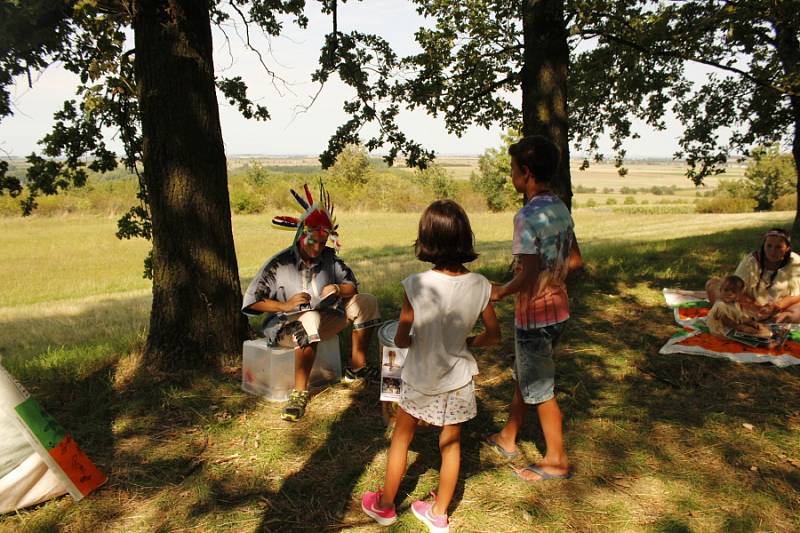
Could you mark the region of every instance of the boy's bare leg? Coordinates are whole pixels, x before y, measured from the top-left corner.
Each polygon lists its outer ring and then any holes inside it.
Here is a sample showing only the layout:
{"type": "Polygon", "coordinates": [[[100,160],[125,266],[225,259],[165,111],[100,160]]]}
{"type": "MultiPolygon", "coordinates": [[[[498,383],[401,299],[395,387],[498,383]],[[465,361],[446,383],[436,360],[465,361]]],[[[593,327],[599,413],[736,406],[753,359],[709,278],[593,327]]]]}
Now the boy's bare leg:
{"type": "Polygon", "coordinates": [[[440,477],[435,502],[430,510],[434,516],[445,514],[453,497],[458,479],[460,467],[461,450],[460,447],[461,425],[458,424],[454,425],[445,425],[440,433],[439,444],[442,460],[440,471],[440,477]]]}
{"type": "Polygon", "coordinates": [[[295,389],[299,391],[307,390],[309,378],[316,355],[317,343],[312,344],[304,347],[299,347],[295,348],[295,389]]]}
{"type": "Polygon", "coordinates": [[[360,369],[366,365],[366,356],[372,334],[374,328],[370,327],[369,328],[355,329],[352,331],[351,340],[352,347],[351,362],[351,368],[356,369],[360,369]]]}
{"type": "MultiPolygon", "coordinates": [[[[569,474],[569,465],[563,439],[562,416],[555,397],[548,400],[537,405],[537,410],[545,439],[546,451],[544,458],[537,465],[546,473],[557,475],[569,474]]],[[[534,473],[526,470],[520,472],[521,477],[534,481],[539,480],[541,477],[534,473]]]]}
{"type": "Polygon", "coordinates": [[[401,482],[406,470],[408,449],[413,439],[418,420],[404,411],[402,408],[398,408],[388,456],[383,490],[381,499],[379,503],[382,508],[387,508],[392,506],[401,482]]]}
{"type": "Polygon", "coordinates": [[[510,409],[509,419],[499,433],[492,435],[490,438],[508,452],[513,452],[517,450],[516,441],[517,436],[522,426],[528,406],[524,403],[518,383],[514,381],[515,390],[510,409]]]}

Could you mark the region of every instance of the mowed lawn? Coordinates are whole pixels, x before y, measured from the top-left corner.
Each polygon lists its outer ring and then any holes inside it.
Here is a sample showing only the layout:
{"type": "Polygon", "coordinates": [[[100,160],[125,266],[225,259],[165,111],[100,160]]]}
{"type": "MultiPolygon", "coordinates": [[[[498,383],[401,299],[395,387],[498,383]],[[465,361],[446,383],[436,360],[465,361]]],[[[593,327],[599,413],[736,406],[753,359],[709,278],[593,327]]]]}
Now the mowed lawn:
{"type": "MultiPolygon", "coordinates": [[[[503,346],[479,353],[479,416],[465,425],[461,481],[450,513],[455,531],[798,531],[800,519],[800,369],[738,364],[693,356],[659,356],[656,351],[676,329],[659,293],[663,287],[701,288],[707,276],[732,271],[741,254],[756,246],[765,228],[791,225],[791,213],[719,215],[626,215],[578,209],[575,223],[588,268],[570,282],[574,316],[557,354],[557,393],[565,416],[565,437],[576,475],[573,480],[526,485],[515,478],[509,466],[481,444],[482,437],[502,426],[512,391],[507,355],[512,352],[511,303],[498,306],[504,334],[503,346]]],[[[111,479],[105,487],[79,504],[67,497],[0,519],[2,531],[379,531],[359,510],[358,494],[381,484],[390,432],[383,424],[376,387],[336,385],[320,392],[311,400],[308,416],[296,425],[279,421],[280,406],[240,392],[239,358],[228,357],[219,375],[191,375],[176,383],[137,365],[149,311],[149,283],[140,277],[146,243],[115,240],[113,219],[74,216],[0,220],[0,352],[3,362],[68,430],[111,479]]],[[[340,213],[344,259],[354,268],[365,289],[379,296],[385,318],[396,316],[400,301],[399,279],[426,267],[412,255],[418,214],[340,213]]],[[[408,505],[436,487],[438,460],[435,431],[423,430],[415,441],[399,497],[400,519],[392,531],[420,531],[408,505]]],[[[270,229],[268,216],[236,216],[234,228],[243,288],[266,257],[286,245],[292,234],[270,229]]],[[[471,215],[481,257],[471,267],[498,281],[508,273],[512,212],[471,215]]],[[[522,464],[538,460],[544,445],[533,414],[521,438],[522,464]]]]}

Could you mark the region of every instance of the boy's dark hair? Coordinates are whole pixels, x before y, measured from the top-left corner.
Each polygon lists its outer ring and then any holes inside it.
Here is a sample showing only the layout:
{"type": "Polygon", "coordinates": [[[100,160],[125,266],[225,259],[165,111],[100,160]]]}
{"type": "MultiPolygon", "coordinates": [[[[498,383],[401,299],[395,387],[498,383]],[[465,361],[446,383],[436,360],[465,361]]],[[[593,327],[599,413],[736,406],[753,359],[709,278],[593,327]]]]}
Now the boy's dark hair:
{"type": "Polygon", "coordinates": [[[727,286],[735,287],[739,291],[745,289],[745,283],[743,279],[737,275],[728,275],[723,278],[720,288],[727,286]]]}
{"type": "Polygon", "coordinates": [[[416,257],[422,261],[430,262],[436,265],[451,265],[467,263],[476,259],[478,255],[474,250],[474,236],[466,213],[459,204],[451,200],[438,200],[427,206],[420,219],[418,231],[418,237],[414,244],[416,257]]]}
{"type": "Polygon", "coordinates": [[[551,182],[559,166],[561,155],[559,148],[549,139],[540,135],[530,135],[523,138],[509,147],[508,152],[515,160],[520,169],[527,167],[532,173],[536,182],[547,183],[551,182]]]}

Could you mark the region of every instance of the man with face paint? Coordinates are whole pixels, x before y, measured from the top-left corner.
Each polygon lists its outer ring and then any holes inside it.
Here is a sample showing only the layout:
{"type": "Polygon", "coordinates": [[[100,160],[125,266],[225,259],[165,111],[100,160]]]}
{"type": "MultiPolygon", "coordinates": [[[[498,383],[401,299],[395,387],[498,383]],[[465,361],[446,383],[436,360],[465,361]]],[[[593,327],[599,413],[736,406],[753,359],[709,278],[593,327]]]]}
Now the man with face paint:
{"type": "Polygon", "coordinates": [[[366,353],[374,326],[379,325],[380,317],[376,298],[372,295],[358,292],[358,282],[352,271],[337,255],[334,248],[327,246],[329,240],[337,247],[338,233],[329,196],[320,183],[319,202],[315,203],[307,186],[305,200],[294,191],[290,191],[304,212],[300,218],[281,216],[273,218],[273,225],[281,229],[296,229],[294,242],[265,263],[251,282],[244,296],[242,311],[249,315],[266,314],[262,329],[268,343],[274,346],[295,347],[295,387],[281,416],[283,420],[296,421],[304,415],[308,401],[309,376],[314,362],[318,343],[333,337],[345,328],[349,322],[353,324],[351,366],[345,370],[344,381],[363,379],[373,374],[373,369],[366,367],[366,353]],[[317,309],[318,303],[332,294],[337,297],[335,305],[317,309]],[[310,310],[298,314],[294,312],[305,308],[310,310]]]}

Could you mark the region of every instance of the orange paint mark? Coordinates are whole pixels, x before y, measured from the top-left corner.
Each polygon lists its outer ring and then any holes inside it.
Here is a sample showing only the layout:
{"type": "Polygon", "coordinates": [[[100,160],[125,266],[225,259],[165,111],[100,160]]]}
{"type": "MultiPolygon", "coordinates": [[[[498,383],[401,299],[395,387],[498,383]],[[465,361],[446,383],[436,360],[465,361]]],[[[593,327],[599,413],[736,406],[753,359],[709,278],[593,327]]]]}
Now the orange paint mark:
{"type": "Polygon", "coordinates": [[[689,308],[678,308],[678,313],[680,320],[685,320],[706,317],[711,308],[703,307],[691,307],[689,308]]]}
{"type": "Polygon", "coordinates": [[[773,349],[758,347],[751,347],[735,341],[718,337],[709,333],[701,333],[678,342],[682,345],[695,346],[719,353],[752,353],[765,356],[769,356],[790,355],[794,357],[800,358],[800,343],[788,340],[784,342],[783,346],[777,350],[773,349]]]}
{"type": "Polygon", "coordinates": [[[72,439],[70,435],[66,435],[55,447],[49,450],[50,456],[57,462],[64,472],[76,486],[81,493],[85,496],[94,490],[105,482],[107,478],[78,447],[76,442],[72,439]]]}

